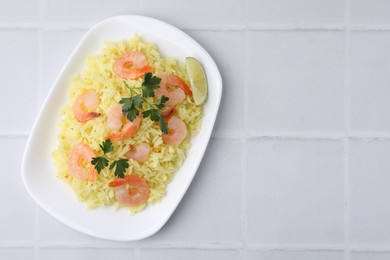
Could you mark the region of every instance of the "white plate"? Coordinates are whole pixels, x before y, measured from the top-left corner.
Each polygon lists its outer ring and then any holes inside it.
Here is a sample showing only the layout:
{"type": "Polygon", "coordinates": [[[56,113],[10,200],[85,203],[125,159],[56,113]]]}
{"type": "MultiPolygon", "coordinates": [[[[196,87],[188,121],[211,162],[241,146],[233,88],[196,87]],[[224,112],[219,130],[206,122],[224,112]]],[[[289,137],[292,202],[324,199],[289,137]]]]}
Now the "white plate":
{"type": "Polygon", "coordinates": [[[216,118],[222,93],[222,80],[218,68],[211,57],[196,41],[180,30],[168,24],[155,19],[139,16],[118,16],[103,21],[92,27],[87,33],[76,48],[64,67],[54,84],[36,120],[26,146],[22,168],[22,177],[26,188],[35,201],[46,211],[65,224],[81,232],[100,238],[122,241],[138,240],[150,236],[159,230],[167,221],[183,197],[197,170],[209,141],[216,118]],[[168,186],[166,195],[159,204],[149,205],[141,212],[131,216],[127,210],[116,211],[111,207],[91,210],[87,210],[84,204],[77,201],[70,187],[56,177],[56,170],[52,164],[50,155],[57,145],[59,110],[67,101],[66,93],[72,76],[83,71],[87,57],[100,52],[105,41],[116,41],[131,38],[136,33],[147,41],[154,42],[163,56],[176,58],[183,63],[186,56],[192,56],[198,59],[204,67],[207,76],[209,91],[208,99],[204,106],[204,114],[201,130],[199,134],[191,138],[192,146],[189,150],[185,161],[168,186]]]}

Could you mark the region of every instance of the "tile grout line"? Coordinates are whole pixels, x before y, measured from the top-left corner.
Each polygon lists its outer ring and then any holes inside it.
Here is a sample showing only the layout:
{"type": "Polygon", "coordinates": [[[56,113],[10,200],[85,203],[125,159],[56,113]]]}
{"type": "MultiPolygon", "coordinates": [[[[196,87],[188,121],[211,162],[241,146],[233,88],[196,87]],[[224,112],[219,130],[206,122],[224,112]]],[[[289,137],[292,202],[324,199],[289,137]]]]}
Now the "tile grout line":
{"type": "Polygon", "coordinates": [[[343,157],[344,165],[343,163],[344,179],[344,233],[344,258],[345,260],[349,260],[350,258],[349,237],[349,217],[350,213],[349,206],[350,201],[349,196],[349,153],[349,141],[348,137],[346,137],[343,142],[343,157]]]}
{"type": "MultiPolygon", "coordinates": [[[[335,134],[329,134],[331,135],[323,134],[309,134],[303,135],[277,134],[272,134],[266,133],[268,134],[257,134],[259,135],[252,134],[248,134],[246,139],[257,140],[263,140],[261,139],[268,140],[295,140],[299,141],[303,140],[332,141],[344,141],[345,139],[352,140],[364,141],[368,142],[379,141],[390,141],[390,136],[384,135],[369,135],[359,134],[355,135],[335,134]]],[[[218,136],[214,139],[235,139],[235,136],[218,136]]]]}
{"type": "MultiPolygon", "coordinates": [[[[110,242],[104,243],[96,243],[92,242],[88,243],[72,242],[63,242],[44,242],[40,243],[40,248],[51,249],[81,249],[85,248],[88,249],[130,249],[137,251],[152,249],[189,249],[220,250],[242,250],[243,248],[241,243],[196,243],[190,242],[180,243],[176,242],[155,244],[147,245],[149,244],[142,244],[131,246],[119,244],[111,244],[110,242]]],[[[244,251],[261,251],[265,252],[270,251],[291,251],[295,252],[304,251],[345,251],[345,245],[311,245],[305,244],[285,245],[275,244],[253,243],[248,243],[244,251]]],[[[356,246],[350,246],[350,250],[354,252],[390,252],[390,246],[360,245],[356,246]]],[[[28,242],[0,242],[0,249],[5,248],[34,248],[35,244],[28,242]]]]}
{"type": "Polygon", "coordinates": [[[258,243],[248,244],[247,250],[258,251],[292,251],[296,252],[301,251],[334,251],[343,252],[344,248],[345,248],[344,245],[330,245],[312,246],[303,244],[301,245],[298,244],[294,245],[269,244],[258,243]]]}
{"type": "Polygon", "coordinates": [[[349,196],[349,148],[349,142],[348,138],[346,138],[343,143],[344,149],[343,153],[344,167],[344,230],[345,260],[349,260],[350,258],[349,237],[349,220],[350,212],[349,205],[350,201],[349,196]]]}
{"type": "Polygon", "coordinates": [[[359,245],[361,246],[350,246],[350,251],[357,252],[383,252],[390,253],[390,246],[377,246],[373,245],[363,246],[359,245]]]}
{"type": "Polygon", "coordinates": [[[40,109],[40,105],[42,102],[43,97],[42,96],[43,86],[42,88],[43,76],[43,44],[44,40],[43,39],[44,35],[44,31],[41,27],[38,31],[38,45],[39,43],[38,50],[38,80],[37,95],[36,99],[37,99],[36,103],[38,111],[40,109]]]}
{"type": "Polygon", "coordinates": [[[258,134],[250,132],[249,131],[246,135],[247,139],[281,139],[302,140],[335,140],[335,141],[339,140],[343,140],[346,136],[343,134],[311,134],[309,133],[305,134],[299,133],[295,134],[281,133],[272,133],[270,132],[258,134]]]}
{"type": "Polygon", "coordinates": [[[253,31],[344,31],[346,25],[342,24],[333,24],[335,25],[329,24],[297,24],[299,25],[291,24],[262,24],[256,23],[248,26],[248,30],[253,31]]]}
{"type": "MultiPolygon", "coordinates": [[[[208,32],[219,31],[223,32],[232,31],[239,31],[243,32],[248,31],[317,31],[345,31],[347,27],[343,24],[316,24],[312,25],[308,24],[297,25],[293,24],[252,24],[250,25],[236,25],[224,26],[214,25],[199,27],[181,27],[178,29],[189,31],[204,31],[208,32]]],[[[55,31],[62,31],[87,30],[91,28],[94,24],[84,24],[80,23],[76,24],[54,23],[0,23],[0,30],[32,30],[55,31]]],[[[348,25],[348,31],[367,32],[390,31],[390,25],[348,25]]],[[[144,8],[141,3],[141,8],[144,8]]]]}
{"type": "MultiPolygon", "coordinates": [[[[249,40],[247,14],[245,20],[244,37],[244,51],[243,66],[245,70],[244,79],[244,93],[243,91],[244,99],[244,120],[243,118],[244,135],[241,136],[241,174],[241,241],[242,245],[240,250],[240,258],[243,259],[247,247],[248,237],[248,215],[247,200],[248,196],[247,189],[247,151],[247,136],[248,118],[247,114],[248,110],[247,99],[248,101],[248,75],[247,70],[248,66],[249,40]]],[[[248,0],[244,0],[244,12],[246,15],[248,12],[248,0]]]]}
{"type": "MultiPolygon", "coordinates": [[[[242,217],[241,215],[242,227],[242,241],[243,249],[246,249],[248,239],[247,236],[248,225],[247,220],[247,173],[247,145],[248,145],[246,133],[247,131],[247,123],[248,119],[247,114],[248,109],[247,102],[244,102],[244,136],[241,137],[241,147],[242,151],[241,166],[241,203],[242,217]]],[[[246,30],[244,33],[244,68],[247,68],[248,46],[248,33],[246,30]]],[[[249,75],[245,72],[244,79],[244,86],[245,84],[244,93],[244,100],[247,101],[248,97],[247,85],[248,81],[247,76],[249,75]]]]}
{"type": "MultiPolygon", "coordinates": [[[[147,244],[138,244],[133,246],[129,246],[126,244],[99,243],[87,242],[89,243],[71,242],[43,242],[40,244],[40,248],[49,248],[68,249],[72,248],[74,249],[82,248],[86,248],[115,249],[130,249],[142,251],[143,249],[147,250],[148,249],[192,249],[225,250],[223,249],[232,250],[237,250],[242,248],[241,243],[210,243],[206,242],[204,243],[200,242],[196,243],[192,242],[183,242],[171,241],[173,242],[154,244],[149,245],[147,244]]],[[[1,243],[0,246],[1,249],[1,243]]]]}
{"type": "Polygon", "coordinates": [[[351,105],[350,101],[351,97],[350,64],[351,64],[350,53],[350,4],[351,6],[350,0],[345,0],[345,26],[346,24],[345,33],[345,75],[344,82],[345,86],[344,99],[344,113],[345,127],[346,137],[344,138],[343,145],[344,149],[343,152],[344,184],[344,247],[344,256],[345,260],[350,260],[350,249],[349,244],[350,240],[350,236],[349,232],[350,228],[350,203],[349,190],[350,172],[349,157],[350,145],[351,125],[351,105]]]}

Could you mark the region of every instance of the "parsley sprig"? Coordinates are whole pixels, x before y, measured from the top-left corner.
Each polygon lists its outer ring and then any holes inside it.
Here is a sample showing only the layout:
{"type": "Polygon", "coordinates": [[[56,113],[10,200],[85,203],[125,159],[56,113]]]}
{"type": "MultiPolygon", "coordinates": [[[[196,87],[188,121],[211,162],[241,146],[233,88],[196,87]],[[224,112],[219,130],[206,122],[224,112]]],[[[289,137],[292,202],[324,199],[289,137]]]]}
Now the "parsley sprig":
{"type": "Polygon", "coordinates": [[[114,175],[120,178],[124,178],[124,174],[129,166],[128,160],[126,159],[122,159],[114,160],[114,159],[107,156],[107,153],[113,152],[114,148],[110,139],[108,139],[104,141],[99,146],[103,152],[103,156],[95,157],[92,158],[91,162],[92,164],[98,172],[99,173],[106,167],[109,165],[110,160],[112,161],[109,167],[110,171],[111,170],[115,168],[114,175]]]}
{"type": "Polygon", "coordinates": [[[169,98],[165,96],[163,96],[154,103],[149,102],[146,98],[155,97],[154,89],[159,88],[159,83],[161,82],[161,78],[155,76],[151,73],[146,73],[144,76],[144,80],[142,84],[142,94],[143,95],[139,94],[124,81],[123,82],[126,87],[131,91],[132,97],[122,98],[119,103],[124,105],[122,107],[122,114],[126,117],[132,122],[139,114],[139,110],[143,108],[145,103],[147,104],[149,109],[142,112],[143,119],[144,118],[150,117],[150,119],[155,122],[159,122],[160,128],[163,133],[168,134],[168,128],[167,123],[164,118],[161,112],[169,98]]]}

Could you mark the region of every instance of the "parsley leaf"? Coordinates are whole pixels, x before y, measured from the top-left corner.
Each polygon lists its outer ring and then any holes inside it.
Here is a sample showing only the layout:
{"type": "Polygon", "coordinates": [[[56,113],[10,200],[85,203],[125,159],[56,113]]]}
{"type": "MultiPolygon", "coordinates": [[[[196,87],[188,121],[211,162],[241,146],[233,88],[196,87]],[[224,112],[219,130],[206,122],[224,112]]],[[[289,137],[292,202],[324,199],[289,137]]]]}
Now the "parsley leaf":
{"type": "Polygon", "coordinates": [[[114,146],[113,148],[112,143],[110,139],[106,139],[108,140],[103,141],[103,143],[99,145],[102,150],[104,154],[108,153],[114,150],[114,146]]]}
{"type": "Polygon", "coordinates": [[[122,114],[126,117],[132,122],[139,114],[139,110],[143,107],[144,102],[147,104],[149,109],[142,112],[142,117],[145,118],[150,117],[151,120],[160,124],[160,128],[163,133],[168,134],[168,130],[167,123],[163,116],[161,111],[164,107],[169,98],[165,96],[161,96],[155,103],[148,101],[147,98],[155,96],[154,90],[158,88],[162,78],[155,76],[151,73],[144,73],[144,80],[142,84],[142,95],[139,94],[124,81],[124,85],[129,89],[134,96],[127,98],[122,98],[119,103],[123,104],[122,109],[122,114]]]}
{"type": "Polygon", "coordinates": [[[143,117],[145,118],[150,116],[151,120],[155,122],[159,121],[160,115],[161,115],[161,111],[157,109],[152,108],[148,110],[142,112],[143,117]]]}
{"type": "Polygon", "coordinates": [[[153,74],[149,72],[144,75],[144,81],[142,84],[142,96],[145,98],[150,97],[154,97],[155,95],[154,90],[158,88],[159,88],[159,83],[161,82],[161,78],[154,76],[153,75],[153,74]]]}
{"type": "Polygon", "coordinates": [[[151,114],[150,116],[151,120],[156,122],[159,121],[159,120],[162,115],[160,110],[155,109],[151,109],[151,114]]]}
{"type": "Polygon", "coordinates": [[[142,108],[143,105],[142,101],[142,99],[141,95],[137,94],[139,95],[134,96],[133,99],[133,103],[135,107],[142,108]]]}
{"type": "Polygon", "coordinates": [[[156,107],[160,109],[164,108],[165,104],[169,99],[168,97],[164,96],[163,96],[159,99],[158,99],[156,103],[155,102],[156,107]]]}
{"type": "Polygon", "coordinates": [[[122,109],[122,113],[125,117],[126,116],[127,119],[131,121],[131,122],[135,120],[135,118],[139,115],[139,111],[135,108],[133,108],[127,111],[123,111],[122,109]]]}
{"type": "Polygon", "coordinates": [[[160,78],[156,76],[152,76],[154,75],[150,72],[144,75],[144,81],[142,85],[145,86],[156,86],[156,85],[158,86],[161,81],[161,78],[160,78]]]}
{"type": "Polygon", "coordinates": [[[146,118],[150,116],[151,112],[151,110],[145,110],[147,111],[143,111],[142,114],[143,118],[146,118]]]}
{"type": "MultiPolygon", "coordinates": [[[[108,139],[104,141],[99,145],[102,150],[104,154],[103,156],[95,157],[92,158],[91,163],[99,173],[106,167],[108,166],[110,161],[108,160],[115,160],[105,155],[108,153],[114,150],[114,148],[110,139],[108,139]]],[[[111,163],[110,168],[110,170],[116,167],[115,171],[115,175],[118,176],[123,176],[122,179],[124,177],[124,173],[129,166],[127,159],[120,159],[111,163]]]]}
{"type": "Polygon", "coordinates": [[[142,89],[142,95],[145,97],[153,97],[155,96],[154,89],[158,88],[158,86],[143,86],[142,89]]]}
{"type": "Polygon", "coordinates": [[[159,122],[161,131],[166,134],[168,134],[168,130],[167,123],[165,120],[163,114],[162,116],[161,110],[150,108],[152,109],[147,110],[142,112],[142,116],[145,117],[143,118],[150,117],[151,120],[155,122],[159,122]]]}
{"type": "Polygon", "coordinates": [[[131,121],[135,121],[134,120],[139,114],[139,112],[137,108],[142,108],[142,98],[139,94],[129,98],[122,98],[119,103],[122,104],[123,104],[122,109],[122,114],[126,117],[131,121]]]}
{"type": "Polygon", "coordinates": [[[160,126],[160,130],[165,134],[168,134],[168,128],[167,123],[164,118],[163,116],[160,116],[159,122],[160,126]]]}
{"type": "Polygon", "coordinates": [[[108,167],[109,161],[104,157],[93,157],[91,161],[91,164],[95,166],[95,168],[98,172],[99,174],[103,168],[104,169],[107,165],[108,167]]]}
{"type": "Polygon", "coordinates": [[[119,177],[120,178],[124,178],[124,174],[129,166],[128,160],[126,159],[120,159],[111,163],[110,168],[110,170],[114,168],[115,166],[115,173],[114,171],[115,176],[119,177]]]}
{"type": "Polygon", "coordinates": [[[131,98],[123,98],[118,102],[121,104],[123,104],[122,109],[123,112],[126,112],[130,110],[133,106],[133,99],[131,98]]]}

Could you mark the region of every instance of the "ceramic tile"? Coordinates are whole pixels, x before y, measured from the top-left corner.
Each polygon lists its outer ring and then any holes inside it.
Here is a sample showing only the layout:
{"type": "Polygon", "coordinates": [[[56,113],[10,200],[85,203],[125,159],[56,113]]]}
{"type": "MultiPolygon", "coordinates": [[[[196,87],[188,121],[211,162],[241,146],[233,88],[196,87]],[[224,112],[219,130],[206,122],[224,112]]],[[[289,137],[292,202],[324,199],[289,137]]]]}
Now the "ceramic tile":
{"type": "MultiPolygon", "coordinates": [[[[245,79],[244,56],[245,56],[244,47],[244,32],[215,32],[193,31],[188,31],[186,32],[202,45],[212,56],[216,62],[222,76],[223,84],[223,94],[220,107],[219,112],[214,130],[213,135],[217,137],[224,136],[235,136],[243,134],[244,128],[244,106],[246,101],[244,97],[245,79]]],[[[208,86],[211,88],[214,86],[208,86]]]]}
{"type": "Polygon", "coordinates": [[[142,249],[140,255],[140,260],[150,260],[154,259],[165,260],[180,259],[195,260],[199,259],[208,260],[220,259],[229,260],[239,260],[240,258],[238,252],[233,250],[214,250],[192,249],[142,249]]]}
{"type": "Polygon", "coordinates": [[[173,242],[186,243],[206,242],[213,243],[236,243],[240,241],[241,235],[241,192],[240,141],[230,140],[211,140],[205,155],[192,183],[182,201],[165,226],[158,233],[151,237],[140,242],[141,244],[160,243],[164,244],[173,242]]]}
{"type": "Polygon", "coordinates": [[[29,248],[0,248],[0,259],[14,260],[18,260],[33,259],[34,256],[33,249],[29,248]]]}
{"type": "Polygon", "coordinates": [[[0,158],[2,158],[2,170],[0,174],[3,180],[3,184],[0,190],[0,205],[2,205],[2,212],[0,215],[0,242],[32,242],[35,238],[35,225],[36,205],[35,203],[28,194],[22,182],[21,175],[21,168],[22,156],[26,140],[25,138],[0,138],[0,145],[3,149],[0,149],[0,158]]]}
{"type": "Polygon", "coordinates": [[[344,1],[332,0],[325,1],[317,0],[275,0],[271,1],[263,0],[249,0],[248,5],[248,19],[250,24],[277,24],[302,25],[325,24],[337,24],[344,23],[344,15],[345,11],[344,6],[344,1]]]}
{"type": "Polygon", "coordinates": [[[90,26],[102,20],[113,16],[120,15],[133,14],[135,15],[140,13],[140,0],[117,0],[115,3],[109,0],[83,0],[85,1],[70,0],[66,1],[44,0],[44,21],[50,24],[62,24],[67,26],[72,25],[80,25],[84,26],[86,25],[90,26]]]}
{"type": "Polygon", "coordinates": [[[39,23],[39,0],[2,0],[1,5],[0,11],[1,23],[7,23],[11,24],[14,23],[18,24],[24,23],[28,24],[29,23],[39,23]]]}
{"type": "Polygon", "coordinates": [[[149,0],[147,1],[141,1],[141,9],[143,14],[149,16],[159,19],[181,28],[199,28],[211,26],[227,27],[236,26],[243,26],[245,22],[244,6],[241,1],[227,0],[218,0],[212,1],[204,0],[192,1],[170,0],[163,1],[155,0],[149,0]]]}
{"type": "Polygon", "coordinates": [[[354,133],[362,133],[370,135],[381,134],[386,134],[390,133],[390,118],[387,116],[390,109],[390,105],[388,101],[390,97],[390,89],[388,86],[390,83],[390,76],[388,72],[390,68],[390,63],[387,57],[390,52],[389,43],[390,45],[390,32],[355,32],[351,34],[351,124],[351,128],[354,133]]]}
{"type": "Polygon", "coordinates": [[[249,37],[248,88],[248,129],[255,134],[293,134],[322,133],[331,134],[343,132],[344,112],[344,34],[339,32],[267,32],[252,32],[249,37]]]}
{"type": "Polygon", "coordinates": [[[390,244],[390,225],[389,221],[390,215],[390,210],[387,206],[390,202],[388,194],[388,184],[390,181],[389,170],[390,172],[390,161],[387,156],[390,152],[390,141],[364,142],[366,141],[353,141],[350,146],[350,189],[350,243],[356,245],[368,245],[385,246],[390,244]]]}
{"type": "Polygon", "coordinates": [[[40,90],[40,101],[41,105],[48,94],[55,80],[58,76],[61,70],[64,66],[66,62],[77,45],[86,32],[87,31],[81,30],[75,31],[50,31],[44,32],[43,41],[43,49],[44,49],[42,61],[42,73],[43,71],[42,84],[40,90]]]}
{"type": "Polygon", "coordinates": [[[344,252],[340,251],[341,252],[333,251],[247,251],[245,260],[304,260],[344,260],[344,252]]]}
{"type": "Polygon", "coordinates": [[[342,142],[335,141],[297,140],[250,140],[247,149],[248,158],[247,197],[248,242],[254,244],[279,245],[342,245],[344,230],[344,187],[343,162],[342,158],[343,150],[342,142]]]}
{"type": "Polygon", "coordinates": [[[60,260],[73,260],[92,259],[96,260],[117,259],[125,259],[132,260],[137,258],[133,249],[106,248],[103,249],[99,248],[70,248],[68,249],[46,248],[40,250],[39,255],[40,260],[49,260],[53,259],[60,260]]]}
{"type": "Polygon", "coordinates": [[[9,112],[0,114],[0,122],[2,122],[0,129],[0,133],[13,134],[23,133],[28,133],[33,123],[37,110],[37,102],[38,76],[38,32],[33,30],[26,31],[20,30],[0,30],[0,62],[1,80],[0,87],[6,94],[0,96],[0,110],[9,112]],[[28,42],[28,48],[25,47],[28,42]]]}
{"type": "Polygon", "coordinates": [[[351,13],[351,24],[367,25],[371,25],[384,24],[388,25],[390,22],[389,11],[390,13],[390,6],[388,0],[377,0],[373,1],[367,0],[353,0],[350,5],[351,5],[350,11],[351,13]]]}

